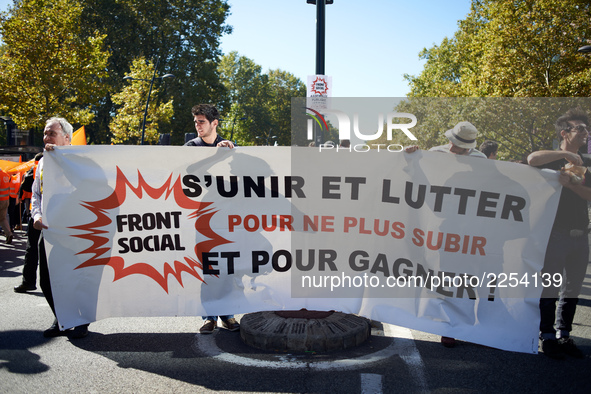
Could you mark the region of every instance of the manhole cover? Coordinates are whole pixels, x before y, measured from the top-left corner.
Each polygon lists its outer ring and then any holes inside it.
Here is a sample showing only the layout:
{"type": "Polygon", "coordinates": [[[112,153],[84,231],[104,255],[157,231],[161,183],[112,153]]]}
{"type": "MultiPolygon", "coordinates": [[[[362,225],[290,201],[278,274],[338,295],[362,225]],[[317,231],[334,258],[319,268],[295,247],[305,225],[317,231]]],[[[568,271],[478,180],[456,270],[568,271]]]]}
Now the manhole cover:
{"type": "Polygon", "coordinates": [[[348,349],[359,345],[368,339],[371,333],[369,320],[355,315],[331,311],[327,312],[303,310],[299,311],[269,311],[246,314],[240,320],[241,327],[240,332],[241,338],[247,345],[264,350],[289,351],[312,351],[321,352],[348,349]]]}

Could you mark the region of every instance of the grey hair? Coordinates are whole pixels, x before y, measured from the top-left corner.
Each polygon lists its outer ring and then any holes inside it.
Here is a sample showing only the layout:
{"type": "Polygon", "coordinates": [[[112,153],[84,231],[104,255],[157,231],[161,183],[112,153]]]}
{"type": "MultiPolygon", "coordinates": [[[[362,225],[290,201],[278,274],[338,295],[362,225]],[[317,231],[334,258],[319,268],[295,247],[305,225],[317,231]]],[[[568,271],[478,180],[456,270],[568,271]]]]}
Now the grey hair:
{"type": "Polygon", "coordinates": [[[61,127],[62,131],[65,135],[68,135],[70,143],[72,141],[73,131],[73,127],[66,119],[58,117],[52,117],[46,121],[46,126],[48,126],[55,123],[59,123],[61,127]]]}

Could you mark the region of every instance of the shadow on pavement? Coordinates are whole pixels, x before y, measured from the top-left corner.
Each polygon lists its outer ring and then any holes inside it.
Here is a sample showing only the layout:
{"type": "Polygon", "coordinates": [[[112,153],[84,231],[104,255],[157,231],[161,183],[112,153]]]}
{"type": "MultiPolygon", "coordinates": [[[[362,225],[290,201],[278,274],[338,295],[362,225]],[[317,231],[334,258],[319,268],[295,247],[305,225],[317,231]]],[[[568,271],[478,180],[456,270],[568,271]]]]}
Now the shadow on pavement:
{"type": "MultiPolygon", "coordinates": [[[[261,391],[261,387],[266,391],[276,391],[278,382],[272,377],[267,381],[252,379],[252,375],[237,372],[232,365],[222,364],[196,352],[192,346],[195,339],[195,333],[127,333],[105,334],[91,332],[85,339],[70,342],[80,349],[98,354],[116,362],[119,367],[135,369],[163,376],[190,384],[202,386],[217,391],[222,390],[256,392],[261,391]]],[[[241,341],[237,335],[232,335],[234,341],[241,341]]]]}
{"type": "MultiPolygon", "coordinates": [[[[283,375],[281,369],[242,367],[226,362],[213,359],[196,351],[192,345],[197,334],[191,333],[130,333],[104,334],[91,332],[86,339],[70,342],[78,348],[101,355],[116,362],[119,367],[136,369],[218,391],[276,392],[280,387],[287,392],[310,392],[309,380],[318,379],[339,379],[342,374],[361,373],[366,369],[361,367],[352,372],[335,370],[328,374],[324,371],[290,370],[288,382],[283,375]]],[[[507,381],[499,377],[513,375],[516,364],[529,375],[522,384],[517,382],[515,388],[525,389],[535,381],[557,392],[564,388],[564,382],[551,373],[540,373],[540,371],[552,371],[559,366],[565,370],[571,388],[581,389],[588,384],[588,368],[591,364],[591,341],[581,339],[578,343],[587,356],[585,360],[568,359],[558,362],[541,355],[513,353],[461,341],[455,349],[444,348],[437,342],[415,339],[416,345],[422,357],[429,387],[434,390],[454,388],[477,392],[501,392],[506,390],[507,381]],[[480,370],[481,380],[473,380],[473,370],[480,370]]],[[[287,358],[297,361],[319,361],[342,356],[331,352],[314,356],[277,353],[253,349],[246,346],[235,333],[218,332],[216,341],[222,351],[228,351],[239,356],[260,359],[273,354],[277,356],[269,359],[287,358]]],[[[397,371],[405,371],[409,367],[396,355],[379,364],[368,364],[367,369],[373,373],[396,376],[397,371]]],[[[368,348],[365,353],[373,351],[368,348]]]]}
{"type": "Polygon", "coordinates": [[[39,361],[41,357],[28,349],[39,346],[47,342],[40,331],[26,330],[17,330],[15,331],[4,331],[0,332],[0,368],[7,369],[10,373],[27,374],[37,374],[50,370],[49,366],[39,361]]]}
{"type": "Polygon", "coordinates": [[[15,236],[11,245],[4,244],[4,237],[0,235],[0,277],[21,277],[21,270],[14,270],[23,265],[24,261],[23,262],[24,251],[26,243],[26,236],[21,231],[15,231],[15,236]]]}
{"type": "MultiPolygon", "coordinates": [[[[307,369],[289,370],[290,384],[286,382],[281,370],[270,368],[243,367],[229,362],[217,360],[200,352],[194,345],[200,334],[192,333],[126,333],[104,334],[91,332],[85,339],[70,342],[80,349],[98,354],[116,362],[119,367],[136,369],[217,391],[260,392],[270,391],[275,393],[281,386],[289,392],[302,392],[309,391],[306,380],[310,373],[307,369]]],[[[369,341],[365,348],[349,349],[341,351],[313,354],[289,354],[285,352],[264,351],[252,348],[243,343],[238,333],[221,330],[213,336],[207,336],[208,339],[214,337],[221,351],[256,360],[275,360],[285,366],[285,361],[276,360],[288,358],[294,361],[304,362],[325,361],[329,359],[372,353],[387,346],[391,342],[391,338],[385,337],[373,338],[374,342],[369,341]]],[[[403,367],[402,361],[395,356],[393,362],[403,367]]],[[[335,373],[352,373],[343,371],[335,373]]],[[[314,372],[320,374],[325,372],[314,372]]]]}

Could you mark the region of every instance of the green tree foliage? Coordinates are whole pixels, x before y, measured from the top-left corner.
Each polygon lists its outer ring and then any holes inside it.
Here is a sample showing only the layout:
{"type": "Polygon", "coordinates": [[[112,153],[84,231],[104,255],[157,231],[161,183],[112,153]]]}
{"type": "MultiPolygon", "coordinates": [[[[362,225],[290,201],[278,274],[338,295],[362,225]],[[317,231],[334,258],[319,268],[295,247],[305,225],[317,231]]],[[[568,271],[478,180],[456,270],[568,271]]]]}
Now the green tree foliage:
{"type": "Polygon", "coordinates": [[[261,144],[256,137],[263,135],[263,131],[269,130],[270,116],[265,106],[267,90],[267,78],[262,72],[262,68],[252,60],[234,51],[221,57],[218,69],[220,80],[228,93],[229,111],[222,111],[223,120],[222,127],[226,132],[223,137],[232,138],[241,145],[254,145],[261,144]],[[236,120],[241,118],[247,118],[241,121],[236,120]]]}
{"type": "MultiPolygon", "coordinates": [[[[113,103],[120,106],[110,125],[113,136],[112,143],[137,144],[141,141],[141,129],[150,82],[154,72],[154,62],[146,63],[145,59],[141,58],[133,61],[129,75],[133,78],[148,80],[146,81],[132,81],[118,93],[112,96],[113,103]]],[[[158,132],[162,125],[167,125],[172,117],[174,112],[172,99],[164,104],[158,101],[159,86],[162,82],[156,81],[152,90],[154,99],[150,99],[146,121],[144,141],[148,143],[156,143],[158,139],[158,132]]]]}
{"type": "Polygon", "coordinates": [[[536,0],[510,1],[474,0],[469,14],[465,20],[459,22],[459,29],[452,39],[445,38],[441,44],[422,51],[419,56],[427,61],[421,74],[417,76],[405,75],[412,89],[409,96],[438,97],[450,96],[543,97],[591,96],[591,59],[577,53],[578,48],[591,42],[588,37],[591,26],[591,4],[577,0],[536,0]]]}
{"type": "Polygon", "coordinates": [[[273,120],[274,129],[273,134],[277,136],[277,141],[279,145],[285,145],[289,146],[291,143],[291,97],[306,97],[306,88],[303,82],[292,74],[288,72],[280,70],[271,70],[267,73],[269,92],[267,107],[273,120]]]}
{"type": "Polygon", "coordinates": [[[92,106],[104,95],[105,86],[102,80],[105,74],[108,54],[102,51],[104,36],[94,30],[83,37],[79,28],[83,22],[81,18],[82,8],[76,0],[23,0],[6,12],[0,15],[0,32],[4,44],[0,56],[0,107],[22,128],[42,126],[48,117],[59,115],[76,124],[88,124],[93,118],[92,106]]]}
{"type": "MultiPolygon", "coordinates": [[[[458,97],[454,98],[446,97],[435,98],[429,97],[410,97],[397,106],[396,111],[411,113],[417,117],[418,123],[411,130],[418,139],[416,143],[424,149],[448,143],[448,139],[444,136],[445,131],[454,127],[458,122],[466,120],[475,125],[479,132],[477,143],[478,147],[485,139],[494,140],[500,143],[499,158],[506,160],[524,160],[530,152],[542,149],[552,149],[556,138],[556,133],[553,125],[557,118],[573,107],[591,108],[591,99],[578,97],[566,98],[479,97],[468,98],[458,97]]],[[[376,143],[408,145],[415,144],[399,132],[392,141],[386,141],[385,135],[376,143]]],[[[400,119],[400,123],[407,123],[408,119],[400,119]]]]}
{"type": "Polygon", "coordinates": [[[272,70],[262,74],[261,67],[252,60],[234,51],[222,57],[218,69],[221,81],[227,90],[230,103],[229,110],[223,113],[225,121],[223,123],[224,137],[235,140],[241,145],[272,145],[276,140],[279,145],[291,145],[291,97],[305,96],[305,85],[291,73],[279,70],[272,70]]]}
{"type": "Polygon", "coordinates": [[[419,56],[427,61],[419,76],[404,75],[411,89],[408,100],[396,110],[426,115],[429,120],[420,126],[421,132],[418,136],[423,148],[445,142],[445,137],[440,134],[460,120],[467,120],[475,124],[483,137],[501,142],[500,157],[520,159],[526,154],[539,149],[551,149],[555,137],[552,123],[564,108],[565,101],[552,102],[536,100],[509,101],[505,100],[425,101],[420,97],[591,97],[591,59],[576,52],[579,47],[591,43],[589,36],[591,25],[591,4],[578,0],[537,0],[509,1],[473,0],[470,14],[459,23],[459,29],[451,39],[446,38],[438,45],[423,50],[419,56]],[[434,113],[446,108],[451,112],[445,115],[434,113]],[[554,118],[548,118],[550,112],[554,118]]]}
{"type": "MultiPolygon", "coordinates": [[[[183,143],[185,133],[194,131],[191,107],[199,103],[214,103],[223,108],[226,102],[225,90],[218,77],[217,66],[221,53],[219,49],[219,40],[222,35],[231,32],[231,27],[224,23],[230,11],[226,0],[79,0],[84,8],[84,31],[88,34],[97,29],[106,35],[106,43],[110,49],[111,58],[108,64],[109,84],[112,92],[120,91],[124,83],[122,79],[128,71],[133,60],[140,57],[151,59],[159,58],[158,75],[173,73],[176,79],[166,82],[166,87],[159,92],[173,97],[174,114],[171,120],[171,129],[161,131],[172,132],[173,143],[183,143]]],[[[109,142],[108,128],[110,118],[116,107],[110,95],[106,95],[96,110],[97,114],[96,122],[89,126],[90,138],[102,142],[109,142]]]]}

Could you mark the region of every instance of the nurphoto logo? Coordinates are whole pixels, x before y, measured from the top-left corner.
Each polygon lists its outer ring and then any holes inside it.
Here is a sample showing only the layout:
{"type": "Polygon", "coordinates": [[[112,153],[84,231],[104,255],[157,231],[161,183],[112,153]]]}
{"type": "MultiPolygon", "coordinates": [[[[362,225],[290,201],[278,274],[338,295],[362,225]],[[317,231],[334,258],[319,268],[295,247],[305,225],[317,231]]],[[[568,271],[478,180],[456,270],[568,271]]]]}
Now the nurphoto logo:
{"type": "MultiPolygon", "coordinates": [[[[350,118],[345,112],[334,109],[322,109],[323,114],[312,108],[306,107],[306,114],[311,118],[307,120],[307,140],[314,140],[314,121],[321,130],[329,130],[328,124],[325,119],[324,115],[332,115],[336,116],[338,123],[338,130],[339,140],[350,140],[352,135],[350,118]]],[[[400,130],[411,140],[416,141],[417,139],[413,133],[409,129],[417,125],[417,118],[412,114],[408,113],[388,112],[386,116],[386,139],[391,142],[394,131],[400,130]],[[394,123],[394,119],[410,119],[410,123],[394,123]]],[[[353,113],[353,135],[357,138],[363,141],[374,141],[382,137],[384,130],[384,113],[378,113],[378,127],[376,132],[371,134],[365,134],[360,130],[359,123],[359,113],[353,113]]],[[[366,152],[370,150],[372,146],[378,150],[385,147],[389,152],[399,152],[404,149],[402,145],[398,144],[358,144],[345,148],[340,147],[340,149],[351,150],[358,152],[366,152]]],[[[334,149],[339,150],[339,146],[335,146],[323,144],[319,148],[320,150],[327,149],[334,149]]]]}

